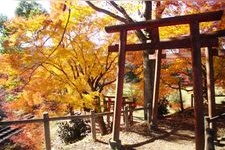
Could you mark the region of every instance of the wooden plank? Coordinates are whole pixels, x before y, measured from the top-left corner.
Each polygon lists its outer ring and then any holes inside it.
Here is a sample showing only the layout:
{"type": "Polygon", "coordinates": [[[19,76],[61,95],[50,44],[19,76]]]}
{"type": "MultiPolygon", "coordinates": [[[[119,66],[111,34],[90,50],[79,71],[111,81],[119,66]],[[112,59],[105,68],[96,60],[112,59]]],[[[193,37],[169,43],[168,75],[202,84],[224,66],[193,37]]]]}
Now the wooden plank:
{"type": "Polygon", "coordinates": [[[195,140],[196,150],[204,150],[204,116],[203,97],[203,92],[202,81],[201,54],[200,45],[199,26],[199,22],[197,21],[193,21],[190,25],[191,36],[192,56],[192,63],[193,73],[193,77],[194,91],[193,89],[194,97],[194,106],[195,126],[195,140]]]}
{"type": "MultiPolygon", "coordinates": [[[[139,51],[144,50],[151,49],[151,52],[148,53],[154,53],[154,50],[157,49],[172,49],[187,48],[191,48],[191,41],[189,37],[188,38],[182,39],[173,40],[167,41],[160,41],[156,43],[152,43],[128,44],[125,46],[125,50],[128,51],[139,51]]],[[[203,47],[213,47],[218,46],[218,40],[217,38],[209,39],[202,39],[204,38],[200,39],[200,46],[203,47]]],[[[118,52],[119,46],[120,45],[112,45],[108,47],[108,51],[111,52],[118,52]]]]}
{"type": "Polygon", "coordinates": [[[214,95],[217,97],[225,97],[225,95],[214,95]]]}
{"type": "MultiPolygon", "coordinates": [[[[157,127],[158,111],[158,107],[159,91],[160,80],[161,68],[161,63],[162,53],[162,49],[159,49],[155,51],[156,55],[155,67],[154,84],[153,89],[153,93],[152,110],[153,110],[152,113],[152,121],[151,126],[153,129],[157,127]]],[[[156,28],[152,30],[152,35],[154,35],[154,37],[152,37],[152,43],[154,44],[159,42],[159,33],[158,28],[156,28]]]]}
{"type": "Polygon", "coordinates": [[[117,143],[118,148],[119,147],[121,142],[120,141],[119,139],[120,125],[121,111],[123,99],[123,85],[124,81],[125,65],[125,54],[126,56],[125,48],[127,37],[127,32],[128,31],[124,30],[120,32],[120,46],[119,50],[118,65],[117,77],[116,86],[116,91],[115,100],[114,111],[113,126],[112,137],[112,141],[110,142],[114,142],[117,143]]]}
{"type": "Polygon", "coordinates": [[[0,125],[5,125],[18,124],[32,123],[42,123],[43,121],[43,119],[31,119],[27,120],[22,120],[8,121],[2,121],[1,120],[0,125]]]}
{"type": "Polygon", "coordinates": [[[158,27],[175,25],[184,24],[188,24],[192,22],[193,21],[204,22],[211,21],[220,20],[223,14],[223,10],[218,11],[204,13],[196,14],[180,16],[175,17],[165,18],[157,20],[144,21],[127,24],[116,25],[104,27],[107,33],[120,32],[120,30],[138,30],[146,28],[154,28],[158,27]]]}
{"type": "Polygon", "coordinates": [[[222,118],[225,117],[225,113],[222,113],[222,114],[215,116],[209,120],[210,122],[217,121],[217,120],[222,118]]]}
{"type": "Polygon", "coordinates": [[[225,29],[221,30],[219,30],[211,33],[203,34],[202,33],[202,37],[206,38],[210,38],[223,37],[225,36],[225,29]]]}
{"type": "MultiPolygon", "coordinates": [[[[1,120],[0,125],[6,125],[19,124],[34,123],[43,123],[43,119],[29,119],[27,120],[23,120],[7,121],[2,121],[1,120]]],[[[65,120],[73,119],[77,119],[80,118],[82,119],[86,118],[90,118],[90,115],[80,115],[78,116],[71,116],[55,117],[49,118],[49,121],[65,120]]]]}
{"type": "MultiPolygon", "coordinates": [[[[206,72],[207,84],[207,88],[208,104],[208,114],[209,118],[211,118],[215,116],[216,111],[215,94],[215,90],[214,75],[213,60],[212,49],[210,46],[209,48],[205,50],[206,62],[206,72]]],[[[215,132],[216,126],[215,122],[213,123],[214,122],[210,123],[210,128],[214,129],[215,132]]]]}
{"type": "Polygon", "coordinates": [[[155,75],[154,82],[153,97],[153,107],[152,118],[152,122],[151,126],[154,128],[157,127],[158,110],[158,106],[159,92],[160,81],[161,67],[161,56],[162,50],[156,50],[156,54],[155,75]]]}
{"type": "Polygon", "coordinates": [[[6,141],[4,140],[6,140],[15,135],[16,135],[22,131],[22,129],[18,128],[14,128],[16,129],[12,129],[10,134],[5,135],[4,137],[0,138],[0,144],[4,142],[6,141]]]}
{"type": "MultiPolygon", "coordinates": [[[[170,53],[162,54],[162,59],[170,59],[185,58],[191,58],[191,51],[186,51],[182,52],[182,51],[178,53],[170,53]]],[[[212,50],[211,55],[214,56],[220,56],[220,54],[218,54],[218,50],[216,49],[212,49],[211,52],[212,50]]],[[[150,56],[149,54],[149,59],[156,59],[156,55],[155,54],[151,54],[150,56]]],[[[204,54],[202,51],[201,56],[204,57],[206,56],[205,53],[204,54]]]]}

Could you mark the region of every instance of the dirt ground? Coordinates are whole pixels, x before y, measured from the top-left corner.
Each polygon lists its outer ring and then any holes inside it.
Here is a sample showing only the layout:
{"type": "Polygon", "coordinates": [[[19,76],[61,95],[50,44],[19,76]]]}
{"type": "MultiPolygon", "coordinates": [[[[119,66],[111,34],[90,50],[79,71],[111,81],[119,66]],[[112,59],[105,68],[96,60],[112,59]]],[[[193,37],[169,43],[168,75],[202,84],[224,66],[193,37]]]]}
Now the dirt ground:
{"type": "MultiPolygon", "coordinates": [[[[125,131],[121,128],[120,136],[121,142],[124,150],[195,150],[194,122],[193,117],[193,110],[190,109],[185,111],[184,113],[179,113],[172,115],[168,116],[164,118],[158,122],[158,130],[151,130],[146,122],[138,122],[134,124],[130,127],[129,131],[125,131]]],[[[80,150],[109,150],[111,149],[109,145],[109,139],[113,136],[110,134],[102,136],[99,133],[97,136],[97,141],[95,142],[92,141],[91,134],[82,140],[73,144],[65,145],[56,139],[53,143],[53,150],[69,150],[73,149],[80,150]]],[[[219,128],[218,129],[218,137],[225,136],[225,127],[224,120],[220,120],[218,123],[219,128]]],[[[225,142],[223,138],[219,145],[214,148],[217,150],[225,150],[225,142]]]]}

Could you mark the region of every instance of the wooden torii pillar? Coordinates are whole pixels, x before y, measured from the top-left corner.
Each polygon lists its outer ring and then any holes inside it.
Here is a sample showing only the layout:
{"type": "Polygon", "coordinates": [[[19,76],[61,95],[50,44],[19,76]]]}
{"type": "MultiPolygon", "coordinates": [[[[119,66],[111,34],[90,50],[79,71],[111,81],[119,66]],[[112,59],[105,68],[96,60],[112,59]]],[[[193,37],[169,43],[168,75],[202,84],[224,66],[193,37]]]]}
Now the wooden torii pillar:
{"type": "MultiPolygon", "coordinates": [[[[196,150],[204,150],[204,124],[203,101],[202,85],[201,66],[201,56],[200,47],[209,47],[218,46],[218,39],[213,36],[209,35],[199,34],[199,23],[202,22],[213,21],[220,20],[224,11],[220,11],[190,15],[167,18],[156,20],[139,22],[128,24],[109,26],[105,28],[106,32],[111,33],[116,32],[120,32],[120,45],[109,46],[109,52],[119,52],[118,72],[117,77],[116,97],[115,102],[114,109],[113,128],[112,139],[110,140],[110,144],[113,149],[121,149],[121,142],[119,138],[120,124],[121,108],[122,104],[123,84],[124,77],[125,59],[125,55],[126,51],[133,51],[151,49],[151,53],[157,50],[159,51],[163,49],[188,48],[192,48],[192,60],[193,76],[195,104],[194,111],[195,109],[195,136],[196,150]],[[178,25],[180,24],[189,24],[190,28],[190,36],[183,39],[179,39],[171,41],[163,41],[157,40],[153,43],[135,44],[126,44],[127,35],[127,31],[131,30],[150,29],[158,30],[158,28],[164,26],[178,25]]],[[[155,97],[154,102],[155,106],[152,118],[156,120],[157,116],[157,104],[158,100],[159,86],[155,86],[155,91],[154,89],[155,97]]],[[[159,78],[156,79],[155,83],[159,83],[159,78]]],[[[156,68],[156,72],[158,71],[156,68]]],[[[160,57],[160,55],[157,56],[160,57]]]]}
{"type": "MultiPolygon", "coordinates": [[[[207,88],[208,106],[208,114],[209,118],[213,118],[216,114],[216,109],[215,92],[214,74],[213,61],[213,56],[219,56],[219,51],[216,49],[212,50],[214,49],[212,47],[208,47],[205,51],[206,63],[206,69],[207,75],[206,73],[207,84],[207,88]]],[[[210,128],[213,129],[214,133],[214,137],[216,140],[217,136],[217,130],[216,123],[214,122],[210,122],[210,128]]],[[[221,31],[214,34],[215,37],[225,37],[225,30],[221,30],[221,31]]],[[[222,57],[224,57],[223,55],[222,57]]]]}

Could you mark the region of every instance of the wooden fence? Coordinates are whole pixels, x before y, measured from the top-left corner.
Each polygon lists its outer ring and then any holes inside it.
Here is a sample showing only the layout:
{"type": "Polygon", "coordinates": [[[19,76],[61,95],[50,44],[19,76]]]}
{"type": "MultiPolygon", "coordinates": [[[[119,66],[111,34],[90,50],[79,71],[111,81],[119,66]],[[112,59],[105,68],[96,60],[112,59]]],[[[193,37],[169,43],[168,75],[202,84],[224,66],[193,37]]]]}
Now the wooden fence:
{"type": "Polygon", "coordinates": [[[210,127],[210,123],[215,122],[219,119],[223,118],[225,117],[225,113],[222,113],[222,114],[215,116],[211,118],[207,116],[205,118],[205,150],[215,150],[215,146],[213,145],[215,145],[214,141],[219,142],[216,136],[216,131],[212,128],[210,127]]]}
{"type": "MultiPolygon", "coordinates": [[[[195,95],[191,94],[191,106],[193,109],[194,105],[194,96],[195,95]]],[[[225,95],[215,95],[215,97],[225,97],[225,95]]]]}
{"type": "MultiPolygon", "coordinates": [[[[37,119],[20,120],[10,121],[2,121],[1,120],[0,125],[14,125],[23,124],[38,123],[42,123],[44,127],[45,146],[46,150],[51,150],[51,144],[50,129],[49,122],[52,121],[66,120],[73,119],[85,119],[90,118],[91,120],[91,129],[92,137],[93,141],[96,141],[96,117],[101,116],[112,116],[113,114],[113,112],[96,113],[92,110],[90,115],[76,115],[72,116],[56,117],[52,117],[50,118],[47,112],[45,113],[43,113],[43,118],[37,119]]],[[[129,120],[128,113],[131,112],[139,110],[143,110],[147,108],[143,108],[129,109],[129,108],[127,105],[124,110],[120,112],[123,113],[125,125],[125,129],[126,131],[129,127],[129,120]]]]}

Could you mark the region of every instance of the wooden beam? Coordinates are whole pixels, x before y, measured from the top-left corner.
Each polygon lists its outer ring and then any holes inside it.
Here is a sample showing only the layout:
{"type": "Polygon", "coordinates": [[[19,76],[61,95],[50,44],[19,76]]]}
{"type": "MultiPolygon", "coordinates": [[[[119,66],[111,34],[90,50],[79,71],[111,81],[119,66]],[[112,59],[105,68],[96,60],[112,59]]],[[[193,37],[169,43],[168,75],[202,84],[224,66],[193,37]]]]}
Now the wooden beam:
{"type": "MultiPolygon", "coordinates": [[[[182,51],[178,53],[170,53],[162,54],[162,59],[170,59],[185,58],[191,58],[191,52],[189,51],[182,52],[182,51]]],[[[211,53],[212,56],[221,56],[218,51],[217,49],[211,49],[212,52],[211,53]]],[[[149,57],[150,60],[155,59],[156,59],[156,54],[150,54],[149,57]]],[[[202,51],[201,56],[204,57],[206,56],[205,53],[204,54],[202,51]]]]}
{"type": "MultiPolygon", "coordinates": [[[[157,49],[172,49],[187,48],[191,48],[191,41],[189,37],[188,38],[180,39],[165,41],[160,41],[156,43],[153,44],[153,43],[129,44],[126,45],[125,48],[126,51],[139,51],[144,50],[151,49],[151,52],[148,53],[154,53],[154,50],[157,49]]],[[[218,40],[217,38],[207,39],[201,38],[200,41],[200,46],[203,47],[214,47],[218,46],[218,40]]],[[[120,45],[112,45],[108,47],[108,51],[111,52],[118,52],[119,46],[120,45]]]]}
{"type": "Polygon", "coordinates": [[[205,38],[212,38],[221,37],[225,37],[225,29],[221,30],[219,30],[211,33],[203,34],[201,35],[205,38]]]}
{"type": "Polygon", "coordinates": [[[194,100],[194,106],[195,126],[195,138],[196,150],[204,150],[204,114],[203,99],[203,95],[202,78],[201,57],[201,53],[200,46],[201,48],[200,39],[201,41],[199,34],[199,22],[197,21],[193,21],[190,25],[191,36],[192,56],[192,62],[193,74],[194,100]]]}
{"type": "Polygon", "coordinates": [[[158,27],[175,25],[184,24],[188,24],[192,22],[193,21],[204,22],[211,21],[220,20],[223,14],[223,10],[221,10],[219,11],[211,12],[196,14],[180,16],[175,17],[165,18],[157,20],[144,21],[127,24],[117,25],[109,26],[105,27],[106,32],[111,33],[115,32],[119,32],[122,30],[138,30],[146,28],[154,28],[158,27]]]}

